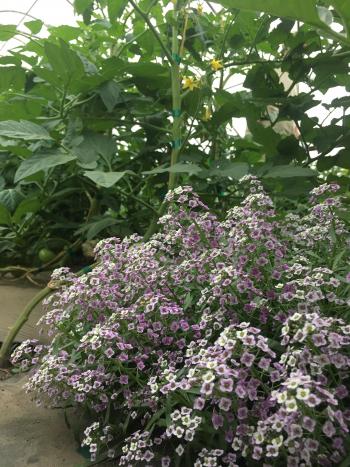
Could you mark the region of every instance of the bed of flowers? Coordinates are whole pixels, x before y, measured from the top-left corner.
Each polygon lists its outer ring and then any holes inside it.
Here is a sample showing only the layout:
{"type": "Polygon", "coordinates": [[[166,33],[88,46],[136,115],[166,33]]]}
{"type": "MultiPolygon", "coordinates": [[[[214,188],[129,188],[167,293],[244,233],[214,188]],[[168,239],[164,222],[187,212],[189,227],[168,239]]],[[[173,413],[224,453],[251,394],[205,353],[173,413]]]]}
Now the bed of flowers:
{"type": "Polygon", "coordinates": [[[54,271],[53,279],[64,279],[66,285],[46,300],[47,311],[41,322],[49,325],[54,340],[49,347],[28,340],[15,350],[11,361],[23,369],[34,367],[26,387],[39,403],[55,406],[76,406],[90,414],[92,422],[85,430],[82,443],[89,447],[92,461],[108,455],[119,466],[319,466],[337,465],[346,458],[350,423],[349,397],[350,339],[349,310],[349,229],[339,216],[344,208],[336,184],[322,185],[312,191],[308,208],[300,214],[277,212],[258,179],[249,175],[240,182],[249,190],[242,204],[231,209],[223,221],[216,218],[189,187],[180,187],[168,193],[169,210],[160,220],[161,230],[145,243],[138,235],[123,239],[111,238],[100,242],[96,248],[97,268],[80,278],[65,268],[54,271]]]}

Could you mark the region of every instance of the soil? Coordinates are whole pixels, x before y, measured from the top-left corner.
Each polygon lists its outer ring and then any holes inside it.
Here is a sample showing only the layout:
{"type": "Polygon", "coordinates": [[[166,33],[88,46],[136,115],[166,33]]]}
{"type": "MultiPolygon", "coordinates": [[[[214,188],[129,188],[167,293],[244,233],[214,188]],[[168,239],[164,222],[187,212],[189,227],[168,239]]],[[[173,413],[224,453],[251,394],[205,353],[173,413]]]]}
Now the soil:
{"type": "Polygon", "coordinates": [[[81,467],[86,465],[86,461],[78,451],[79,447],[75,441],[72,433],[68,428],[65,422],[63,411],[38,407],[30,399],[23,388],[27,378],[27,375],[16,375],[0,382],[0,405],[1,409],[0,422],[0,467],[23,467],[27,466],[38,467],[81,467]]]}

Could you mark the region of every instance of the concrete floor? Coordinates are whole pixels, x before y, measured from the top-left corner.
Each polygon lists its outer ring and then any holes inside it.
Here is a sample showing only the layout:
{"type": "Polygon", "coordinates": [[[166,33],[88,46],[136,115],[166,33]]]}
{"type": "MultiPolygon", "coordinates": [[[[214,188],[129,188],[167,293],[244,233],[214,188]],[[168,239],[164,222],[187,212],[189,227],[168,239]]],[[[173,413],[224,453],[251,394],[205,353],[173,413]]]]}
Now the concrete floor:
{"type": "MultiPolygon", "coordinates": [[[[12,326],[14,322],[20,314],[25,306],[41,289],[32,285],[27,282],[4,283],[0,283],[0,342],[2,342],[10,326],[12,326]]],[[[47,335],[39,336],[38,331],[39,329],[36,324],[43,313],[41,306],[39,305],[34,309],[27,322],[20,331],[16,339],[17,343],[26,339],[39,338],[43,343],[47,343],[48,341],[47,335]]]]}
{"type": "Polygon", "coordinates": [[[0,467],[23,467],[27,466],[40,467],[80,467],[87,464],[82,455],[77,452],[78,446],[71,431],[67,428],[62,410],[53,410],[37,407],[30,399],[23,389],[26,379],[26,375],[16,375],[0,382],[0,467]]]}

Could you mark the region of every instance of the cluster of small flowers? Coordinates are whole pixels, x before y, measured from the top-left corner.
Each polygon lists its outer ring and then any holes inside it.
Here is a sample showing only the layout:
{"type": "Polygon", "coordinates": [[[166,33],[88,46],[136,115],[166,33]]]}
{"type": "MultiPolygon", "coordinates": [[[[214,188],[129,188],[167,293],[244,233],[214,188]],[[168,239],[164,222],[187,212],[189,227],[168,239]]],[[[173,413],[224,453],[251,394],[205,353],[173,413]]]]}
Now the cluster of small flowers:
{"type": "Polygon", "coordinates": [[[182,438],[187,441],[193,441],[196,432],[198,428],[202,421],[202,417],[198,416],[193,416],[193,409],[186,407],[181,407],[180,411],[179,409],[170,414],[171,424],[167,426],[166,433],[167,437],[175,436],[180,439],[182,438]]]}
{"type": "Polygon", "coordinates": [[[83,444],[89,447],[92,460],[100,453],[117,459],[118,465],[171,467],[175,465],[216,466],[234,467],[241,465],[332,466],[346,457],[350,426],[349,396],[350,344],[349,307],[350,277],[348,261],[350,247],[348,226],[336,214],[343,208],[335,184],[322,185],[311,193],[312,203],[305,212],[278,213],[259,180],[252,176],[242,178],[242,187],[250,190],[241,205],[231,208],[223,221],[212,214],[190,187],[179,187],[167,194],[170,209],[159,221],[161,230],[144,244],[137,234],[124,239],[113,238],[100,241],[94,248],[98,265],[91,272],[78,277],[65,268],[54,272],[53,279],[63,281],[62,287],[46,300],[47,313],[40,321],[49,326],[54,341],[46,347],[32,341],[24,343],[13,353],[13,363],[24,369],[35,366],[26,388],[36,395],[38,402],[79,407],[95,417],[94,423],[86,429],[83,444]]]}

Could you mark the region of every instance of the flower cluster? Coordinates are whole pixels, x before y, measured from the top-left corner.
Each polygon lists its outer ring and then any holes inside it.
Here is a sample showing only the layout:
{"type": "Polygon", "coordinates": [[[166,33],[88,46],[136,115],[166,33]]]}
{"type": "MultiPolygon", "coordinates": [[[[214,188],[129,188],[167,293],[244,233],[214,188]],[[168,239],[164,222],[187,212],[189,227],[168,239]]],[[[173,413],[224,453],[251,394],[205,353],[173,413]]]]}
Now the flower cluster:
{"type": "Polygon", "coordinates": [[[179,465],[190,466],[327,466],[336,465],[347,456],[350,419],[349,400],[350,339],[349,312],[349,228],[338,214],[344,209],[336,184],[322,185],[311,192],[310,206],[294,212],[277,212],[258,178],[247,176],[241,180],[242,190],[249,190],[241,205],[233,207],[223,220],[212,214],[190,187],[179,187],[167,194],[168,212],[159,220],[160,230],[146,243],[137,234],[124,239],[112,238],[101,241],[95,248],[97,266],[84,276],[77,276],[65,268],[55,271],[53,278],[65,281],[63,287],[46,300],[47,312],[40,322],[48,326],[53,337],[51,345],[42,347],[36,342],[25,342],[13,353],[13,363],[25,369],[34,366],[26,388],[34,393],[38,402],[56,406],[74,406],[89,413],[92,423],[85,430],[83,444],[89,447],[92,460],[101,454],[117,460],[118,465],[168,467],[179,465]]]}

